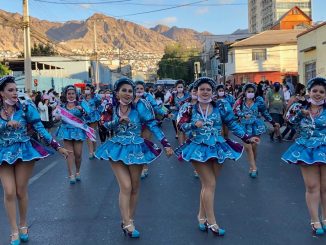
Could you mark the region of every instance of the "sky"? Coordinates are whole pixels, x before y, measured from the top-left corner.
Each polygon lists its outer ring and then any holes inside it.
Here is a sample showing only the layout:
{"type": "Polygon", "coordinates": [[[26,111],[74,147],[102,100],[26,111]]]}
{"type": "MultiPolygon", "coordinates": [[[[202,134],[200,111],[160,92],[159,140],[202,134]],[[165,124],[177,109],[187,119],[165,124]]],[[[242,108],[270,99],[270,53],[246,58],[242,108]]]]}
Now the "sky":
{"type": "MultiPolygon", "coordinates": [[[[147,27],[153,27],[158,24],[166,25],[171,27],[176,26],[186,28],[190,28],[200,32],[207,31],[213,34],[226,34],[231,33],[238,29],[244,29],[248,28],[248,11],[247,0],[183,0],[179,1],[167,0],[29,0],[29,7],[30,15],[39,19],[45,20],[62,22],[70,20],[85,20],[97,12],[120,19],[128,20],[147,27]],[[104,4],[89,4],[100,2],[104,4]],[[69,2],[74,4],[63,4],[69,2]]],[[[312,0],[312,7],[313,21],[326,21],[326,0],[312,0]]],[[[22,13],[22,0],[0,0],[0,9],[10,12],[15,12],[22,13]]]]}

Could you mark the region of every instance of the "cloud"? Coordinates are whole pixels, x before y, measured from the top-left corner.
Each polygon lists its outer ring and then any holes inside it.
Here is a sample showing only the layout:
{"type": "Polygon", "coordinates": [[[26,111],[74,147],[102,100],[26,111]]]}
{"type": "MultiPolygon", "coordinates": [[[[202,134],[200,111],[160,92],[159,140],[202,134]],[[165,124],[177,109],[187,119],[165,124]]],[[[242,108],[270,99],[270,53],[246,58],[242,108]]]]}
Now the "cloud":
{"type": "Polygon", "coordinates": [[[196,15],[203,15],[209,12],[209,8],[207,7],[200,7],[202,8],[198,8],[196,11],[196,15]]]}
{"type": "Polygon", "coordinates": [[[80,4],[80,8],[81,7],[85,9],[88,9],[92,6],[89,4],[80,4]]]}
{"type": "Polygon", "coordinates": [[[169,25],[176,23],[178,20],[177,21],[177,17],[173,16],[170,16],[165,18],[164,18],[157,21],[156,20],[156,24],[169,25]]]}
{"type": "Polygon", "coordinates": [[[143,25],[148,28],[150,28],[160,24],[162,25],[171,26],[175,24],[178,20],[177,17],[171,16],[169,17],[168,17],[154,21],[148,21],[141,23],[143,25]]]}
{"type": "Polygon", "coordinates": [[[168,25],[172,24],[177,22],[177,17],[173,16],[169,16],[171,17],[167,17],[162,19],[158,21],[159,24],[168,25]]]}

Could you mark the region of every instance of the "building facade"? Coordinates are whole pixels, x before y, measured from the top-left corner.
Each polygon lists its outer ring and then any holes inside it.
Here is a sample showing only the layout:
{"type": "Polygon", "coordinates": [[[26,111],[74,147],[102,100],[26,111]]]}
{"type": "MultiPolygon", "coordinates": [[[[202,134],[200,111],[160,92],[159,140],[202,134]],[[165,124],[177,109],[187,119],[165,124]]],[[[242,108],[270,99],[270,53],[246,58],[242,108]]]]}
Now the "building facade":
{"type": "Polygon", "coordinates": [[[230,46],[228,54],[229,55],[228,62],[226,65],[226,80],[232,83],[239,84],[249,82],[253,82],[257,83],[263,80],[268,80],[274,82],[280,82],[289,77],[296,79],[298,74],[297,49],[297,35],[303,32],[303,30],[268,30],[270,31],[265,31],[246,39],[235,43],[230,46]]]}
{"type": "MultiPolygon", "coordinates": [[[[84,83],[89,82],[94,83],[93,79],[94,77],[96,62],[85,56],[73,56],[69,57],[53,56],[43,56],[37,57],[35,55],[32,59],[32,79],[34,82],[32,85],[32,90],[47,90],[51,88],[61,91],[66,85],[78,83],[84,83]]],[[[24,73],[24,59],[8,59],[7,61],[8,65],[13,72],[13,74],[17,79],[17,84],[20,90],[24,89],[25,80],[24,73]]],[[[99,62],[98,71],[98,77],[101,85],[112,86],[112,77],[111,70],[106,66],[99,62]]]]}
{"type": "Polygon", "coordinates": [[[298,65],[299,79],[300,83],[305,84],[310,79],[314,77],[319,76],[326,78],[326,22],[323,23],[313,28],[298,35],[298,65]]]}
{"type": "Polygon", "coordinates": [[[305,14],[311,18],[312,14],[311,9],[311,0],[248,0],[248,15],[249,33],[258,33],[262,31],[270,29],[278,20],[292,8],[296,6],[300,8],[305,14]]]}

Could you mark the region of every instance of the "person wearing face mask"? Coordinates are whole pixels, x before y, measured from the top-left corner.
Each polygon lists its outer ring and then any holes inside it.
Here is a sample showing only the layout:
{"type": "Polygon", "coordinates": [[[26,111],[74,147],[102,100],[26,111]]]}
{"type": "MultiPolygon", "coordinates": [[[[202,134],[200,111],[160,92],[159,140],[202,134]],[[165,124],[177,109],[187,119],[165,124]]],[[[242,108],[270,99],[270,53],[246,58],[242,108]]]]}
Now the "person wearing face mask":
{"type": "Polygon", "coordinates": [[[122,219],[121,227],[125,235],[127,235],[131,238],[140,238],[140,232],[136,230],[134,220],[136,206],[140,188],[140,178],[143,166],[149,164],[159,157],[161,149],[150,141],[141,137],[142,125],[146,125],[160,142],[165,149],[167,156],[171,156],[173,152],[171,147],[157,123],[153,109],[148,101],[144,99],[139,99],[137,103],[133,103],[136,93],[135,84],[130,78],[121,78],[115,82],[114,88],[118,103],[113,109],[113,116],[111,121],[104,123],[104,125],[107,129],[115,131],[115,136],[109,139],[97,149],[95,155],[98,159],[110,161],[112,169],[118,182],[120,190],[119,197],[119,203],[122,219]]]}
{"type": "MultiPolygon", "coordinates": [[[[217,94],[217,100],[222,100],[226,103],[229,103],[232,108],[235,102],[235,101],[234,97],[230,94],[226,93],[225,88],[226,87],[222,84],[218,84],[220,85],[217,85],[217,90],[216,88],[217,94]]],[[[228,133],[229,135],[228,129],[224,123],[223,125],[222,134],[225,139],[228,139],[228,133]]]]}
{"type": "Polygon", "coordinates": [[[80,173],[82,158],[82,150],[83,142],[87,139],[89,127],[86,125],[86,121],[84,119],[90,111],[90,109],[85,101],[77,101],[77,94],[76,87],[72,85],[69,85],[65,87],[63,94],[64,96],[64,103],[53,112],[57,120],[61,120],[61,123],[56,133],[57,138],[64,141],[64,147],[73,152],[67,159],[67,163],[69,179],[70,184],[74,184],[77,182],[81,181],[81,177],[80,173]]]}
{"type": "MultiPolygon", "coordinates": [[[[191,101],[184,103],[181,107],[178,114],[177,123],[178,125],[182,118],[188,118],[191,113],[190,108],[196,104],[197,104],[198,98],[197,92],[197,88],[194,88],[194,83],[191,83],[188,88],[189,91],[191,95],[191,101]]],[[[185,132],[186,139],[192,137],[191,132],[190,130],[189,132],[185,132]]],[[[198,179],[199,177],[199,176],[196,170],[194,168],[194,177],[198,179]]],[[[183,158],[179,157],[179,160],[182,161],[182,159],[183,158]]]]}
{"type": "MultiPolygon", "coordinates": [[[[282,92],[280,83],[276,82],[273,85],[273,89],[269,91],[266,97],[267,103],[269,110],[269,112],[274,121],[277,122],[282,128],[284,121],[283,116],[285,108],[285,103],[284,96],[282,92]]],[[[270,134],[270,137],[271,141],[274,141],[274,135],[276,136],[279,142],[282,142],[282,139],[279,128],[274,128],[270,134]]]]}
{"type": "MultiPolygon", "coordinates": [[[[85,119],[88,125],[95,130],[97,126],[100,119],[100,108],[102,100],[101,96],[95,93],[95,88],[92,84],[87,84],[84,93],[84,99],[87,103],[89,108],[90,108],[90,112],[85,119]]],[[[87,139],[87,143],[89,152],[89,159],[92,160],[95,158],[94,153],[96,149],[96,141],[92,141],[89,139],[87,139]]]]}
{"type": "Polygon", "coordinates": [[[180,107],[191,99],[190,95],[185,90],[185,82],[181,79],[176,81],[175,86],[176,91],[174,92],[170,98],[170,111],[171,109],[173,115],[172,120],[173,125],[176,133],[176,137],[179,141],[179,145],[183,144],[185,140],[185,136],[183,132],[178,131],[176,124],[177,117],[180,107]]]}
{"type": "MultiPolygon", "coordinates": [[[[306,90],[306,89],[304,85],[300,83],[299,82],[296,86],[295,91],[295,95],[291,97],[289,101],[288,102],[285,114],[286,114],[293,103],[299,103],[303,106],[309,105],[308,104],[308,102],[306,96],[305,98],[306,90]]],[[[286,141],[292,141],[296,133],[296,130],[294,126],[288,120],[287,122],[286,118],[284,114],[284,118],[286,122],[286,127],[284,131],[283,131],[281,135],[283,140],[286,141]],[[290,132],[289,136],[286,138],[285,139],[286,135],[290,132]]]]}
{"type": "Polygon", "coordinates": [[[50,106],[49,103],[50,98],[47,94],[43,95],[42,99],[38,104],[38,112],[39,110],[41,120],[44,126],[47,130],[49,133],[52,126],[52,123],[50,122],[50,118],[52,115],[52,110],[50,114],[49,109],[50,106]]]}
{"type": "MultiPolygon", "coordinates": [[[[172,115],[169,114],[164,111],[161,106],[158,105],[153,97],[150,93],[146,93],[145,90],[145,83],[141,80],[137,80],[135,81],[136,89],[136,95],[134,101],[136,105],[141,99],[146,100],[150,104],[154,111],[155,117],[170,118],[172,115]]],[[[142,131],[141,135],[144,139],[149,140],[152,138],[151,131],[147,128],[145,124],[142,127],[142,131]]],[[[142,179],[146,178],[149,174],[148,167],[148,165],[143,165],[143,170],[141,175],[141,179],[142,179]]]]}
{"type": "Polygon", "coordinates": [[[300,166],[306,190],[306,201],[311,221],[311,227],[314,235],[320,236],[325,234],[326,230],[326,144],[326,78],[317,77],[307,81],[307,86],[309,94],[309,102],[306,106],[299,103],[292,104],[287,113],[287,120],[298,128],[299,135],[294,144],[282,155],[282,159],[288,163],[300,166]],[[319,215],[319,208],[321,212],[319,215]]]}
{"type": "Polygon", "coordinates": [[[30,125],[41,135],[45,142],[66,157],[69,155],[69,151],[61,147],[45,129],[41,121],[36,107],[32,101],[26,100],[22,101],[18,100],[17,89],[14,76],[7,76],[0,79],[0,172],[0,178],[4,192],[4,202],[10,225],[11,233],[11,240],[10,244],[17,245],[21,242],[27,242],[29,239],[27,220],[28,198],[28,183],[33,171],[36,160],[43,159],[50,155],[50,152],[38,142],[30,138],[27,133],[27,129],[30,125]],[[16,216],[16,202],[18,203],[19,211],[19,226],[17,225],[16,216]]]}
{"type": "MultiPolygon", "coordinates": [[[[279,124],[273,121],[272,117],[268,112],[263,98],[259,96],[255,97],[256,91],[256,85],[252,83],[246,83],[243,88],[244,93],[235,103],[233,109],[235,114],[238,118],[241,124],[245,129],[246,133],[251,136],[255,136],[260,137],[260,135],[266,132],[266,128],[265,124],[260,115],[262,115],[267,121],[273,125],[273,127],[279,128],[279,124]]],[[[258,148],[257,142],[252,144],[245,144],[245,148],[247,155],[249,163],[249,176],[254,179],[258,176],[258,172],[256,164],[257,152],[258,148]]]]}
{"type": "Polygon", "coordinates": [[[110,90],[106,90],[101,93],[102,103],[100,107],[99,106],[99,110],[101,113],[100,120],[98,124],[98,127],[101,144],[105,142],[107,138],[109,138],[113,136],[113,132],[112,130],[108,130],[104,127],[104,123],[112,120],[113,106],[115,105],[115,101],[113,99],[112,93],[110,90]]]}
{"type": "Polygon", "coordinates": [[[186,133],[190,136],[188,140],[183,145],[176,149],[175,154],[180,158],[191,162],[199,175],[202,186],[200,194],[200,203],[198,215],[199,229],[203,231],[211,230],[216,236],[224,236],[225,230],[219,227],[216,221],[214,210],[214,201],[215,189],[218,176],[226,159],[238,160],[242,156],[243,147],[239,144],[230,140],[226,140],[222,137],[221,133],[222,124],[225,123],[235,135],[247,143],[254,142],[259,139],[255,137],[249,137],[238,123],[229,104],[220,100],[216,102],[212,101],[213,91],[216,91],[216,83],[213,79],[205,77],[201,77],[194,82],[194,88],[198,90],[198,99],[196,103],[187,108],[187,113],[181,110],[178,116],[178,128],[186,133]]]}
{"type": "Polygon", "coordinates": [[[285,103],[287,106],[289,99],[290,101],[291,95],[291,93],[288,85],[286,85],[283,87],[283,91],[285,103]]]}

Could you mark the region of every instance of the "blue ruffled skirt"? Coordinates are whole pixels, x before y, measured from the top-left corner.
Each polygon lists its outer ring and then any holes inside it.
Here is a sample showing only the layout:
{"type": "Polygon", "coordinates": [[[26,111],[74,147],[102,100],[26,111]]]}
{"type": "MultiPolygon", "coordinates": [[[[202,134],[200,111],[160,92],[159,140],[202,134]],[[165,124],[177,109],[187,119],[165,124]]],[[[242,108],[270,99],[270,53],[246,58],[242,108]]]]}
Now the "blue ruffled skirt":
{"type": "Polygon", "coordinates": [[[257,119],[251,124],[247,124],[243,123],[241,124],[245,130],[246,134],[250,136],[257,136],[261,135],[266,132],[267,128],[263,120],[259,119],[257,119]]]}
{"type": "Polygon", "coordinates": [[[100,116],[101,116],[99,111],[97,110],[95,110],[93,111],[86,116],[85,120],[87,123],[91,123],[98,122],[100,120],[100,116]]]}
{"type": "Polygon", "coordinates": [[[87,136],[85,131],[79,128],[74,127],[61,124],[58,129],[56,133],[56,136],[58,140],[72,140],[81,141],[85,141],[87,136]]]}
{"type": "Polygon", "coordinates": [[[226,159],[238,160],[241,156],[243,152],[243,146],[240,144],[229,139],[224,142],[217,142],[215,145],[211,146],[202,143],[200,144],[194,142],[189,139],[182,145],[175,150],[175,154],[176,154],[179,160],[192,161],[205,162],[212,159],[217,161],[219,164],[223,164],[226,159]]]}
{"type": "Polygon", "coordinates": [[[149,141],[144,139],[144,141],[138,144],[134,143],[126,144],[122,144],[118,142],[114,142],[109,139],[102,145],[97,149],[95,153],[95,157],[101,160],[122,161],[125,165],[140,164],[148,164],[152,162],[159,157],[162,151],[158,146],[153,143],[149,141]]]}
{"type": "Polygon", "coordinates": [[[307,165],[320,164],[326,164],[326,145],[320,145],[316,147],[308,147],[304,145],[296,143],[294,143],[282,156],[282,160],[283,160],[290,164],[303,164],[307,165]]]}
{"type": "Polygon", "coordinates": [[[17,161],[23,161],[23,162],[42,159],[45,158],[50,155],[54,152],[50,150],[46,147],[45,147],[38,142],[32,139],[31,140],[24,142],[18,142],[6,147],[2,146],[0,148],[0,158],[1,160],[0,165],[4,163],[10,164],[14,164],[17,161]]]}

